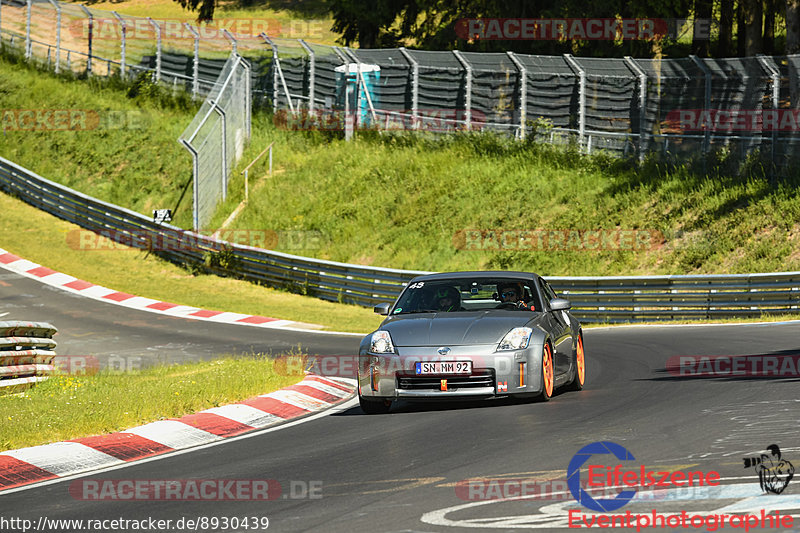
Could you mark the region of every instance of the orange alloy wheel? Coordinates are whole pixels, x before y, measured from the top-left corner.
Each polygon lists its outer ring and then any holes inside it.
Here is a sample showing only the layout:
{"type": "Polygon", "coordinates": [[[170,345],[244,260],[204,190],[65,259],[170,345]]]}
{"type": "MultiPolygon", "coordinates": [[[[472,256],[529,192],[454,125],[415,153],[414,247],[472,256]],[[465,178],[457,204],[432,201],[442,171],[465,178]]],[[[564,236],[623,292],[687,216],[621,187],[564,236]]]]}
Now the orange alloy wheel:
{"type": "Polygon", "coordinates": [[[578,338],[577,352],[576,356],[577,370],[577,374],[578,384],[582,387],[585,381],[585,364],[583,342],[582,334],[580,334],[578,338]]]}
{"type": "Polygon", "coordinates": [[[548,399],[552,396],[554,385],[554,376],[552,352],[549,344],[545,343],[543,353],[542,367],[543,377],[543,398],[548,399]]]}

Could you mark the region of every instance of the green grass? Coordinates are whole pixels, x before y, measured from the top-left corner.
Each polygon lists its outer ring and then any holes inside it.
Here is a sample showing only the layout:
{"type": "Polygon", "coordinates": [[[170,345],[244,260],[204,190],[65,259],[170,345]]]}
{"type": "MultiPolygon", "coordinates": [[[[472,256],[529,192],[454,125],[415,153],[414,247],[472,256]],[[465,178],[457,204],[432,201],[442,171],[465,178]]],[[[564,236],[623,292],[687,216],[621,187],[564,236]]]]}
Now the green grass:
{"type": "Polygon", "coordinates": [[[322,325],[327,329],[336,331],[367,332],[376,328],[382,318],[368,309],[352,305],[342,305],[273,289],[238,280],[210,275],[194,275],[179,267],[140,250],[128,248],[110,248],[117,243],[108,243],[106,249],[84,250],[74,248],[75,240],[67,237],[81,231],[79,227],[56,218],[0,192],[0,228],[16,228],[0,233],[0,247],[24,258],[85,280],[120,291],[165,301],[207,309],[260,315],[322,325]]]}
{"type": "Polygon", "coordinates": [[[301,380],[303,374],[276,369],[272,359],[256,355],[247,357],[224,357],[213,361],[154,367],[126,373],[103,372],[93,375],[56,375],[21,394],[0,396],[0,451],[119,431],[157,420],[177,417],[213,407],[240,401],[285,387],[301,380]]]}
{"type": "MultiPolygon", "coordinates": [[[[324,2],[318,0],[298,2],[269,0],[248,6],[248,2],[218,1],[211,28],[217,28],[219,22],[224,23],[224,27],[234,19],[239,19],[248,22],[237,29],[239,34],[252,35],[253,22],[259,29],[256,34],[265,31],[273,38],[302,39],[313,43],[335,45],[340,35],[330,30],[333,20],[324,2]]],[[[183,9],[177,2],[160,0],[107,0],[92,3],[91,8],[112,11],[125,15],[141,17],[151,17],[157,20],[173,21],[178,20],[194,23],[197,17],[197,12],[183,9]]],[[[235,22],[231,29],[236,33],[237,28],[235,22]]],[[[109,19],[113,17],[109,12],[109,19]]]]}

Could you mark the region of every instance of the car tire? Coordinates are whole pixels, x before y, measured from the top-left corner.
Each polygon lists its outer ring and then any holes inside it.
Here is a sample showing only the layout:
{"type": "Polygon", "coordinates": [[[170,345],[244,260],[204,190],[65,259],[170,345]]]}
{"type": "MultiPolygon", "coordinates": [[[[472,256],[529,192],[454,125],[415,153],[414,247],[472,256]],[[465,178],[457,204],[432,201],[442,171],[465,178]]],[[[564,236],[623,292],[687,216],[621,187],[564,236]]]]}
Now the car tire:
{"type": "Polygon", "coordinates": [[[582,332],[579,332],[574,361],[574,371],[573,378],[567,386],[567,390],[579,391],[583,389],[585,382],[585,357],[582,332]]]}
{"type": "Polygon", "coordinates": [[[538,397],[538,400],[544,402],[549,401],[553,394],[554,390],[554,367],[552,347],[550,346],[549,342],[545,342],[543,349],[541,365],[542,375],[542,390],[538,397]]]}
{"type": "Polygon", "coordinates": [[[359,403],[363,412],[368,415],[385,414],[389,413],[392,402],[388,400],[373,400],[367,399],[359,395],[359,403]]]}

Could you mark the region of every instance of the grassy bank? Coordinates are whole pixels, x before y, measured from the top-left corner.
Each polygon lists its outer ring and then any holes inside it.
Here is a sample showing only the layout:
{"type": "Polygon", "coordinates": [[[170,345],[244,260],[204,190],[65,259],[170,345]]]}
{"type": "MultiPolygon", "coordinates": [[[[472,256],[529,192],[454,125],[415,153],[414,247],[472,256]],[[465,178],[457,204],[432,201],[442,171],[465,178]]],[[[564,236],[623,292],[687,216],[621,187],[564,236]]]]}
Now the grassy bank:
{"type": "MultiPolygon", "coordinates": [[[[757,272],[800,269],[800,203],[797,198],[798,178],[772,183],[757,173],[736,174],[711,165],[707,176],[686,168],[667,169],[654,162],[639,167],[603,157],[582,157],[574,152],[482,134],[452,136],[439,140],[403,135],[359,134],[354,142],[346,143],[334,134],[276,129],[268,115],[254,116],[253,139],[232,178],[228,202],[221,206],[210,227],[218,227],[245,195],[239,171],[270,142],[275,142],[275,175],[267,176],[264,160],[250,171],[250,202],[230,227],[314,235],[313,241],[279,240],[276,250],[340,261],[421,270],[446,270],[488,268],[533,270],[545,275],[601,275],[757,272]],[[586,232],[644,231],[655,237],[643,247],[615,249],[620,237],[596,248],[553,243],[532,250],[530,244],[504,249],[501,241],[485,239],[469,249],[463,238],[465,230],[509,230],[584,236],[586,232]]],[[[146,214],[154,207],[173,207],[191,170],[189,157],[175,140],[196,111],[188,102],[154,97],[146,85],[134,91],[91,81],[68,81],[0,61],[0,104],[5,108],[77,108],[141,111],[147,115],[146,125],[137,129],[101,129],[89,131],[8,131],[0,140],[0,153],[45,176],[88,193],[146,214]]],[[[177,225],[189,226],[191,208],[187,197],[176,212],[177,225]]]]}
{"type": "Polygon", "coordinates": [[[21,394],[0,397],[0,451],[118,431],[157,420],[177,417],[213,407],[243,400],[288,386],[302,379],[302,374],[276,371],[272,360],[265,357],[224,357],[218,360],[169,366],[151,367],[140,371],[120,373],[104,372],[93,375],[56,375],[21,394]]]}

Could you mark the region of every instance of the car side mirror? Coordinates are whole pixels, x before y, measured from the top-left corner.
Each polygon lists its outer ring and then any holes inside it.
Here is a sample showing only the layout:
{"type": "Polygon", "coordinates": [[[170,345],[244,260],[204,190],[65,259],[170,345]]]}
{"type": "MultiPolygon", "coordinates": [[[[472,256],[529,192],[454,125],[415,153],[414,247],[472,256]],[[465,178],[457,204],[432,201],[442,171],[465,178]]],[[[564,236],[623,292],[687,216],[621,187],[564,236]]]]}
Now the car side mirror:
{"type": "Polygon", "coordinates": [[[562,298],[555,298],[549,301],[551,310],[554,311],[567,310],[571,308],[571,304],[569,300],[562,298]]]}
{"type": "Polygon", "coordinates": [[[391,304],[389,303],[384,302],[379,304],[375,305],[373,309],[375,313],[382,315],[388,315],[391,304]]]}

